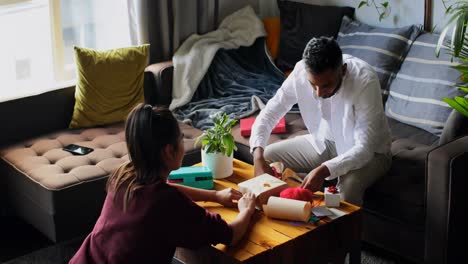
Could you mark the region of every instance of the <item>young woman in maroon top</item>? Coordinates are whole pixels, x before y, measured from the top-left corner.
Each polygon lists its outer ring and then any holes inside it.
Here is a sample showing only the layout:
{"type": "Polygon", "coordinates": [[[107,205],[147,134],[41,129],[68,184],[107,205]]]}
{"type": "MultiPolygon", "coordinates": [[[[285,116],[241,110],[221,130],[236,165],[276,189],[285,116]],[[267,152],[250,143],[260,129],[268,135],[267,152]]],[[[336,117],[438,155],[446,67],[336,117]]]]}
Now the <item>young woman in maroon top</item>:
{"type": "Polygon", "coordinates": [[[108,193],[100,216],[92,232],[88,235],[70,263],[170,263],[175,251],[176,247],[194,248],[206,245],[221,243],[228,245],[236,244],[245,233],[255,208],[255,198],[253,194],[243,194],[233,189],[226,189],[222,191],[201,190],[183,186],[167,184],[166,179],[170,172],[181,167],[184,152],[183,135],[179,128],[178,123],[168,109],[154,109],[149,105],[140,104],[129,114],[126,124],[126,140],[130,161],[115,171],[108,181],[107,188],[108,193]],[[237,205],[240,213],[229,225],[217,214],[210,213],[193,201],[213,201],[228,206],[235,206],[234,200],[238,200],[237,205]]]}

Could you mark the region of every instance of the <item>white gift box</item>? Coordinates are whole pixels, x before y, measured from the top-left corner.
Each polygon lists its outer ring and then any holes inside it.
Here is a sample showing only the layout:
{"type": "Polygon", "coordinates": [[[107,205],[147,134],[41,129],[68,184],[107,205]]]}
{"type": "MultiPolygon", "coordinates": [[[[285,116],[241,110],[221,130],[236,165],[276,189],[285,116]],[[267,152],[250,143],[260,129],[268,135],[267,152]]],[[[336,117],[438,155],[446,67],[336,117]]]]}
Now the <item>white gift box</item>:
{"type": "Polygon", "coordinates": [[[325,202],[325,206],[328,207],[339,207],[340,205],[341,196],[339,191],[339,189],[337,193],[332,193],[328,191],[328,188],[325,188],[324,192],[325,202]]]}
{"type": "Polygon", "coordinates": [[[288,187],[287,183],[283,181],[268,174],[263,174],[238,184],[239,190],[241,193],[245,193],[250,192],[256,195],[257,199],[257,207],[267,203],[269,196],[279,196],[280,192],[288,187]]]}

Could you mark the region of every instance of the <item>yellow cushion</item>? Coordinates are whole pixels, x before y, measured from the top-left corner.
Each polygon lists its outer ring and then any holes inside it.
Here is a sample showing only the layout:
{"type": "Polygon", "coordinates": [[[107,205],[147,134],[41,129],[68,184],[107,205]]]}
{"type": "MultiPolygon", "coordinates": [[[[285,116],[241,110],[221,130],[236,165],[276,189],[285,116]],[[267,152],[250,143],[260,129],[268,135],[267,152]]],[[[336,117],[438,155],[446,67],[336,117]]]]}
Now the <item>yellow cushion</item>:
{"type": "Polygon", "coordinates": [[[125,120],[131,109],[137,104],[144,101],[143,80],[144,82],[144,70],[148,63],[149,45],[146,45],[101,51],[79,47],[74,47],[77,70],[77,82],[75,94],[75,104],[72,119],[70,124],[70,128],[89,127],[113,123],[125,120]]]}

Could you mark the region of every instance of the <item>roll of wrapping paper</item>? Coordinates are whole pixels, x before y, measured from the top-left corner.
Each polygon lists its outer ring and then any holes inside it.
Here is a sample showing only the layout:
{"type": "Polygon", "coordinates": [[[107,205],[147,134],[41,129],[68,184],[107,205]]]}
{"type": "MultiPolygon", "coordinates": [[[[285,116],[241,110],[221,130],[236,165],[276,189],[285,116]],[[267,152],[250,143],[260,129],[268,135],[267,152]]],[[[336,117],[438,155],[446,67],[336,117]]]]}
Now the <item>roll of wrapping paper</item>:
{"type": "Polygon", "coordinates": [[[266,215],[271,218],[276,218],[286,220],[291,220],[307,222],[309,221],[311,214],[311,204],[308,202],[301,201],[271,196],[268,200],[267,204],[263,205],[263,210],[266,215]]]}

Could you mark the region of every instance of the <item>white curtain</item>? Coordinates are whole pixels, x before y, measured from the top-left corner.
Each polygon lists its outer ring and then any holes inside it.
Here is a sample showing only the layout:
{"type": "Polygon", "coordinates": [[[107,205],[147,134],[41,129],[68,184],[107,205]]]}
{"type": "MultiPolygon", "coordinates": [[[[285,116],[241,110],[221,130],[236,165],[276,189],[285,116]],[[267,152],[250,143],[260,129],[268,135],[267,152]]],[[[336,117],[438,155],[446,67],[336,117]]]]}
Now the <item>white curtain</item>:
{"type": "Polygon", "coordinates": [[[278,17],[279,15],[279,11],[276,0],[258,0],[259,2],[259,16],[263,18],[270,17],[278,17]]]}
{"type": "Polygon", "coordinates": [[[202,34],[212,30],[216,29],[218,21],[218,0],[128,0],[129,19],[131,39],[133,45],[139,45],[145,43],[150,43],[150,63],[170,60],[173,54],[184,40],[193,33],[202,34]]]}
{"type": "Polygon", "coordinates": [[[141,1],[127,0],[128,9],[129,17],[129,24],[131,41],[132,45],[139,45],[143,44],[148,43],[148,26],[146,22],[147,20],[147,16],[146,1],[141,1]]]}

